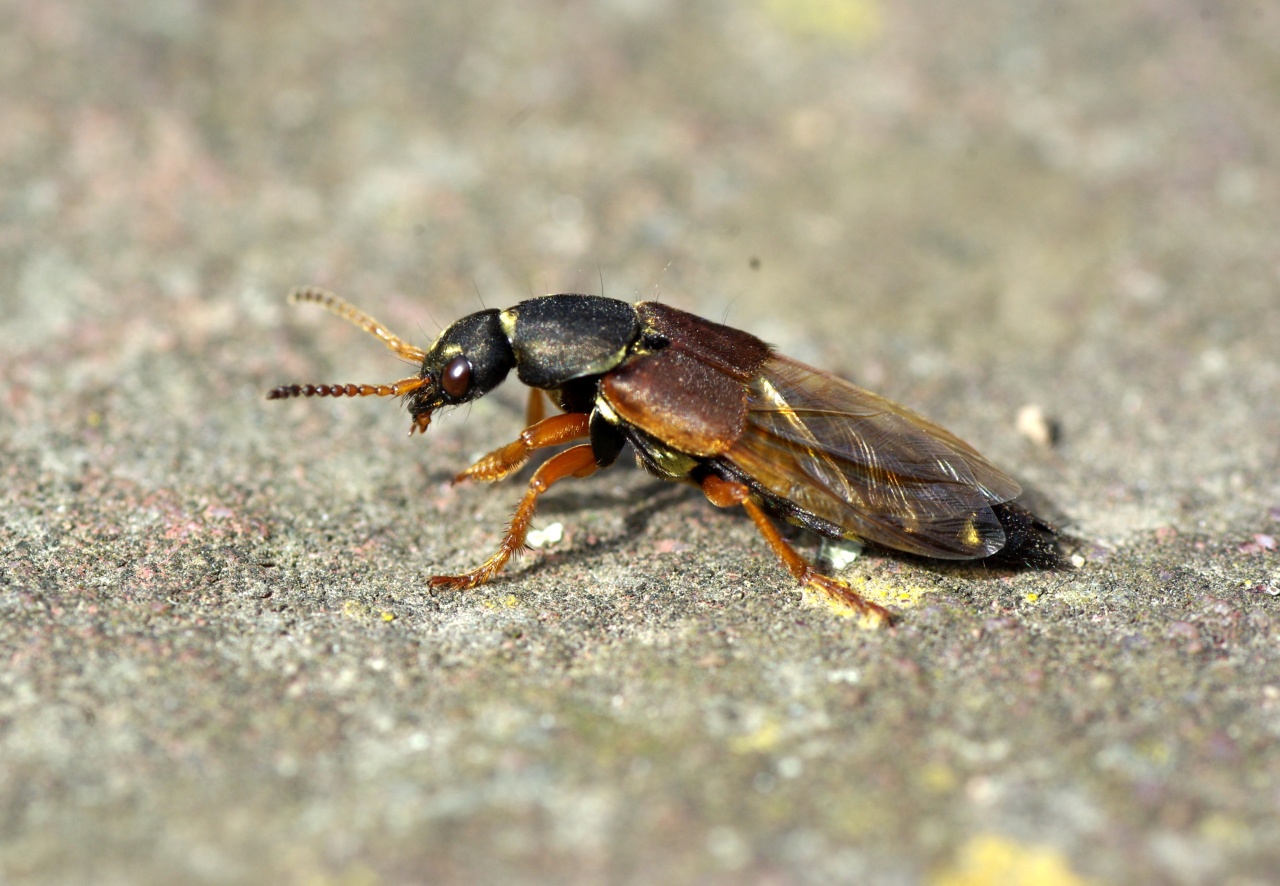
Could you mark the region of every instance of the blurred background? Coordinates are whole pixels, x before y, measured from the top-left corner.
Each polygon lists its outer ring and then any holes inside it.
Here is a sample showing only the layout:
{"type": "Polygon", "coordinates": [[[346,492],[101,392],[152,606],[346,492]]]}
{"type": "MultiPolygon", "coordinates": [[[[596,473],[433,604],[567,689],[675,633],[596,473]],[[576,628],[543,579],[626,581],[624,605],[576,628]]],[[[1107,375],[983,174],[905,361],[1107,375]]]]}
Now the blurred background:
{"type": "Polygon", "coordinates": [[[1280,653],[1276,645],[1280,335],[1280,9],[1269,3],[806,0],[413,3],[409,2],[11,2],[0,5],[0,588],[1,599],[0,876],[17,881],[356,882],[995,882],[1263,882],[1278,860],[1280,653]],[[1076,574],[985,578],[872,556],[854,565],[860,588],[903,608],[903,628],[870,635],[799,596],[745,521],[624,467],[548,498],[546,520],[565,523],[566,541],[519,564],[506,582],[466,595],[428,596],[424,577],[471,566],[492,546],[520,488],[452,489],[448,476],[519,430],[524,394],[513,385],[408,441],[408,419],[387,402],[264,403],[264,391],[283,382],[386,382],[407,374],[371,337],[283,297],[300,283],[329,286],[421,345],[463,313],[564,290],[663,301],[754,332],[793,355],[908,404],[951,428],[1047,498],[1080,542],[1076,574]]]}

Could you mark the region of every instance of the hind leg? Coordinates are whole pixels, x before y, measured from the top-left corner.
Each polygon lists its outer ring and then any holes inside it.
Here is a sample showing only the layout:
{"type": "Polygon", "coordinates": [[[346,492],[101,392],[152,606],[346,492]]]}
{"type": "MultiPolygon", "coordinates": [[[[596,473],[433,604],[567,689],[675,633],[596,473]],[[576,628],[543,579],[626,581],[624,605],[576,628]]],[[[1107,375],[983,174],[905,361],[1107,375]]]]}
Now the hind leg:
{"type": "Polygon", "coordinates": [[[820,572],[806,560],[784,539],[763,508],[751,498],[749,488],[743,484],[708,475],[699,482],[699,486],[712,504],[723,508],[741,505],[752,519],[758,530],[775,554],[799,582],[820,592],[829,599],[847,606],[884,624],[893,624],[894,616],[888,609],[865,599],[843,582],[820,572]]]}

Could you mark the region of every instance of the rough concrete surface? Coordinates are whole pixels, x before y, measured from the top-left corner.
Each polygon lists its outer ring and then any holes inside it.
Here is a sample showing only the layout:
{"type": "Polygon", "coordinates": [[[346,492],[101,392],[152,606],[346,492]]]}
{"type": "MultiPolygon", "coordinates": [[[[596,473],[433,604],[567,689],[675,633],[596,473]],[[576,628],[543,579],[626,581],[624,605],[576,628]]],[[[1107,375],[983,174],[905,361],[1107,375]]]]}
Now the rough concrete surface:
{"type": "Polygon", "coordinates": [[[281,3],[51,0],[0,7],[0,881],[38,883],[1262,883],[1280,880],[1280,235],[1280,5],[1263,2],[976,2],[841,0],[281,3]],[[409,439],[407,416],[390,401],[265,401],[267,389],[283,382],[388,382],[409,373],[373,339],[321,312],[284,303],[294,284],[328,285],[422,345],[456,316],[549,291],[661,299],[758,333],[789,353],[909,404],[954,430],[1039,492],[1080,540],[1073,572],[1008,575],[866,553],[840,574],[903,615],[895,629],[871,631],[799,592],[745,519],[624,465],[548,494],[536,526],[563,525],[564,538],[524,558],[500,581],[467,593],[429,592],[427,577],[473,566],[492,549],[528,474],[494,487],[449,486],[451,474],[521,428],[523,394],[515,383],[409,439]],[[1017,417],[1030,406],[1061,431],[1054,446],[1033,440],[1050,425],[1017,417]]]}

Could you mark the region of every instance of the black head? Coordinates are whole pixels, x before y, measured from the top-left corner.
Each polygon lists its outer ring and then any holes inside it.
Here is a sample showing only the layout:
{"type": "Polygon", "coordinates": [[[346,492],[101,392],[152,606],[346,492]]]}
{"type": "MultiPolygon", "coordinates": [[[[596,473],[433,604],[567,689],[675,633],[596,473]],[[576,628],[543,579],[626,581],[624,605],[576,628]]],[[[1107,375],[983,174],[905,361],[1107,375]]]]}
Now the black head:
{"type": "Polygon", "coordinates": [[[515,364],[515,357],[508,340],[500,325],[498,309],[491,309],[472,314],[459,320],[443,331],[423,358],[420,373],[423,384],[407,396],[407,403],[416,430],[425,430],[434,411],[443,406],[452,406],[472,401],[486,394],[503,381],[515,364]]]}
{"type": "Polygon", "coordinates": [[[317,304],[379,338],[396,354],[419,365],[418,375],[389,384],[284,385],[273,389],[267,399],[320,396],[400,396],[405,398],[413,421],[410,433],[425,431],[435,410],[443,406],[459,405],[479,398],[501,383],[515,363],[515,357],[500,324],[498,310],[486,310],[464,317],[442,332],[430,349],[426,351],[407,343],[370,316],[328,292],[310,287],[293,292],[292,300],[317,304]]]}

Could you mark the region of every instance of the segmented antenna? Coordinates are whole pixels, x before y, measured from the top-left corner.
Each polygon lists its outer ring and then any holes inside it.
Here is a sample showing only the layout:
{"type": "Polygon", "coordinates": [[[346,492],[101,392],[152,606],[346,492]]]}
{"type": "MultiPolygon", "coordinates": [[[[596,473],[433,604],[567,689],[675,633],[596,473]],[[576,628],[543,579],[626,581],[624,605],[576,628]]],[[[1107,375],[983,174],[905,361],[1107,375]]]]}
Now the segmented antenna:
{"type": "MultiPolygon", "coordinates": [[[[326,290],[313,287],[303,287],[292,292],[290,298],[295,302],[310,302],[320,306],[382,340],[390,350],[403,358],[421,364],[426,356],[426,351],[409,344],[388,330],[374,318],[326,290]]],[[[308,397],[404,396],[432,382],[431,375],[424,374],[403,379],[390,384],[294,384],[278,386],[267,394],[268,400],[308,397]]],[[[426,432],[432,414],[428,410],[416,415],[409,434],[426,432]]]]}
{"type": "Polygon", "coordinates": [[[413,391],[427,383],[428,379],[423,377],[411,377],[389,384],[363,384],[305,385],[295,384],[278,386],[268,393],[267,398],[271,400],[299,397],[348,397],[376,395],[380,397],[393,396],[402,396],[413,391]]]}
{"type": "Polygon", "coordinates": [[[290,296],[291,300],[298,303],[307,302],[316,304],[378,338],[392,351],[402,357],[420,364],[426,356],[425,351],[408,343],[390,331],[376,319],[329,291],[316,287],[302,287],[293,291],[290,296]]]}

